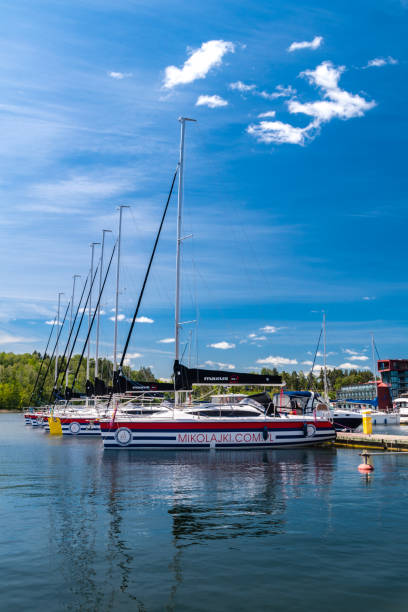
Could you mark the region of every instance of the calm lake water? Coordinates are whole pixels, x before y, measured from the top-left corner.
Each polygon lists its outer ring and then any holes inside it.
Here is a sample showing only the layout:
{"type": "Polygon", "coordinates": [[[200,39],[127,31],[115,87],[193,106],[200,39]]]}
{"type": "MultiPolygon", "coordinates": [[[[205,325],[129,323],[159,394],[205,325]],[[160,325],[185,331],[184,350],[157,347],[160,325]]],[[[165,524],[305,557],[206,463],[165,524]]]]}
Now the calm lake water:
{"type": "Polygon", "coordinates": [[[304,449],[273,451],[149,452],[103,451],[100,440],[56,438],[24,424],[21,415],[0,415],[0,504],[1,528],[0,542],[1,610],[98,610],[139,610],[238,611],[242,610],[371,612],[408,610],[408,528],[408,454],[374,456],[375,473],[367,477],[356,471],[360,460],[357,449],[304,449]]]}

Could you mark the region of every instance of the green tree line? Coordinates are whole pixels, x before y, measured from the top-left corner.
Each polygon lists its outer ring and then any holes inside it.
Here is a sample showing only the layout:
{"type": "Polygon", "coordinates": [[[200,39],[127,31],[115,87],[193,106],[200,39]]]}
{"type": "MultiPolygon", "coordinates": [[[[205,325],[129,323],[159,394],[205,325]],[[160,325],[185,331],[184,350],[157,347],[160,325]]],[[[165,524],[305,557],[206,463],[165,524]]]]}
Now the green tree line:
{"type": "MultiPolygon", "coordinates": [[[[38,351],[31,353],[18,354],[10,353],[0,353],[0,409],[12,410],[21,409],[28,406],[31,398],[31,405],[36,406],[47,403],[52,392],[54,383],[55,361],[47,355],[43,363],[36,392],[31,396],[43,356],[38,351]],[[48,368],[48,373],[44,382],[44,378],[48,368]]],[[[124,374],[133,380],[148,381],[154,381],[155,377],[149,367],[143,367],[138,370],[134,370],[128,366],[124,366],[124,374]]],[[[112,384],[113,370],[113,363],[109,360],[102,357],[99,361],[99,376],[107,386],[112,384]]],[[[75,385],[75,390],[85,393],[86,375],[86,358],[84,358],[79,369],[75,385]]],[[[79,363],[80,355],[74,355],[69,366],[68,386],[72,385],[73,379],[79,363]]],[[[93,380],[95,360],[91,358],[90,363],[91,380],[93,380]]],[[[62,382],[62,373],[59,378],[61,390],[65,389],[65,378],[62,382]]],[[[65,371],[65,363],[62,363],[61,370],[65,371]]]]}
{"type": "MultiPolygon", "coordinates": [[[[31,354],[0,353],[0,409],[12,410],[21,409],[29,405],[32,392],[40,367],[42,356],[39,352],[35,351],[31,354]]],[[[294,371],[290,372],[279,372],[275,369],[262,368],[261,374],[268,375],[281,375],[287,390],[312,390],[323,391],[324,387],[322,371],[317,375],[294,371]]],[[[373,379],[373,374],[365,370],[358,371],[337,369],[327,370],[327,378],[329,394],[332,399],[336,398],[336,393],[342,386],[367,382],[373,379]]],[[[30,402],[34,406],[47,403],[53,389],[55,361],[46,356],[42,367],[37,390],[30,402]],[[48,368],[48,374],[44,383],[44,376],[48,368]]],[[[142,367],[137,371],[125,365],[124,374],[133,380],[148,381],[156,380],[150,368],[142,367]]],[[[99,361],[99,376],[107,386],[111,385],[113,374],[113,363],[109,360],[102,357],[99,361]]],[[[85,392],[86,376],[86,359],[84,358],[81,364],[75,384],[75,391],[85,392]]],[[[68,386],[72,386],[73,378],[78,366],[80,356],[76,355],[72,358],[69,370],[68,386]]],[[[95,361],[91,358],[90,363],[91,380],[93,380],[95,361]]],[[[61,391],[66,387],[61,374],[59,379],[61,391]]],[[[234,392],[241,392],[248,393],[248,388],[234,388],[234,392]]],[[[218,392],[220,387],[213,387],[214,394],[218,392]]],[[[202,391],[198,390],[194,395],[201,395],[202,391]]],[[[61,369],[65,370],[64,362],[61,369]]],[[[256,388],[251,391],[256,393],[256,388]]],[[[280,390],[277,388],[271,392],[280,390]]]]}

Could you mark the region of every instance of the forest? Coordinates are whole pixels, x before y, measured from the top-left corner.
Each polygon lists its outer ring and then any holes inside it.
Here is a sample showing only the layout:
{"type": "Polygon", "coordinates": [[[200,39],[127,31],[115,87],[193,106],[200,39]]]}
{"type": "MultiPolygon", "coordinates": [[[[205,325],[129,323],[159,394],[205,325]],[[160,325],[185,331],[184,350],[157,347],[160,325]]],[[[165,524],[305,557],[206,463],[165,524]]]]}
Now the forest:
{"type": "MultiPolygon", "coordinates": [[[[41,367],[42,356],[38,351],[31,353],[18,354],[10,353],[0,353],[0,410],[19,410],[30,405],[39,405],[51,402],[53,386],[55,362],[47,355],[41,367]],[[40,371],[36,392],[32,397],[32,391],[40,371]]],[[[323,391],[324,385],[322,371],[318,375],[308,374],[301,372],[279,372],[275,369],[263,368],[260,374],[280,374],[288,390],[316,390],[323,391]]],[[[337,390],[344,385],[369,382],[373,377],[371,372],[364,370],[359,371],[336,369],[328,369],[327,374],[328,389],[331,399],[335,399],[337,390]]],[[[124,366],[124,374],[133,380],[152,381],[156,380],[150,368],[142,367],[138,370],[133,370],[128,366],[124,366]]],[[[99,360],[99,378],[103,379],[106,385],[112,385],[113,365],[110,360],[104,358],[99,360]]],[[[80,366],[74,388],[84,393],[86,380],[86,358],[80,366]]],[[[74,355],[71,361],[68,379],[68,386],[72,385],[73,378],[78,366],[80,355],[74,355]]],[[[95,363],[91,358],[90,363],[91,380],[93,377],[95,363]]],[[[60,386],[64,389],[66,380],[60,386]]],[[[246,389],[235,389],[242,392],[246,389]]],[[[59,379],[61,382],[62,374],[59,379]]]]}

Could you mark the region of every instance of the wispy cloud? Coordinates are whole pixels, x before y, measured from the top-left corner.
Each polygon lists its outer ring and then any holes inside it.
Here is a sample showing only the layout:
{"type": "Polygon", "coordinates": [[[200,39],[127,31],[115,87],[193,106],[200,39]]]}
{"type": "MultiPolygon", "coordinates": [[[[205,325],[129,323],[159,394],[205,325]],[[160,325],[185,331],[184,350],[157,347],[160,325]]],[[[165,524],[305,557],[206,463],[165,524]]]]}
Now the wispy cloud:
{"type": "Polygon", "coordinates": [[[228,106],[228,101],[224,99],[218,95],[200,95],[197,100],[195,106],[207,106],[210,108],[215,108],[228,106]]]}
{"type": "Polygon", "coordinates": [[[323,37],[319,36],[316,36],[312,41],[308,41],[294,42],[287,48],[288,52],[292,52],[298,50],[306,49],[310,49],[314,50],[320,47],[323,41],[323,37]]]}
{"type": "Polygon", "coordinates": [[[277,332],[279,328],[276,327],[271,325],[267,325],[265,326],[260,328],[260,332],[261,331],[268,334],[275,333],[277,332]]]}
{"type": "Polygon", "coordinates": [[[230,364],[219,362],[215,362],[210,360],[206,360],[208,361],[205,361],[205,365],[207,365],[211,367],[217,367],[220,369],[234,370],[236,366],[234,364],[230,364]]]}
{"type": "Polygon", "coordinates": [[[268,356],[268,357],[261,359],[257,359],[257,363],[261,364],[277,366],[290,365],[295,365],[299,362],[295,359],[286,358],[278,356],[268,356]]]}
{"type": "Polygon", "coordinates": [[[394,65],[398,64],[398,60],[390,56],[386,57],[380,57],[374,58],[368,61],[367,65],[363,67],[365,68],[376,67],[381,67],[387,65],[394,65]]]}
{"type": "Polygon", "coordinates": [[[345,70],[344,66],[335,67],[329,60],[318,65],[315,70],[307,70],[299,74],[308,80],[310,84],[316,86],[322,94],[322,99],[314,102],[303,103],[294,98],[288,101],[288,109],[291,114],[304,114],[313,118],[311,122],[305,127],[298,127],[279,121],[262,121],[257,124],[248,125],[247,132],[255,137],[259,142],[280,144],[285,143],[303,145],[309,140],[315,137],[321,125],[335,118],[346,120],[356,117],[361,117],[369,110],[376,106],[376,102],[367,100],[360,95],[354,94],[340,88],[338,84],[340,77],[345,70]]]}
{"type": "Polygon", "coordinates": [[[192,52],[189,58],[186,60],[181,68],[172,65],[165,68],[164,88],[171,89],[178,85],[190,83],[198,79],[205,78],[210,70],[214,67],[221,65],[223,57],[227,53],[235,51],[235,45],[231,42],[220,40],[211,40],[202,44],[200,48],[192,52]]]}
{"type": "Polygon", "coordinates": [[[34,342],[33,338],[29,338],[18,336],[16,336],[6,332],[0,331],[0,344],[10,344],[19,343],[34,342]]]}
{"type": "Polygon", "coordinates": [[[254,84],[246,84],[241,81],[237,81],[229,84],[229,89],[237,91],[242,94],[246,94],[251,93],[252,95],[261,97],[265,99],[272,100],[284,97],[288,97],[293,96],[297,91],[290,86],[286,87],[282,85],[277,85],[274,92],[269,93],[269,92],[260,89],[254,84]]]}
{"type": "Polygon", "coordinates": [[[312,366],[313,364],[313,362],[308,360],[304,361],[302,361],[302,365],[312,366]]]}
{"type": "Polygon", "coordinates": [[[260,118],[272,118],[276,116],[276,111],[272,110],[273,111],[269,111],[261,113],[257,116],[260,118]]]}
{"type": "Polygon", "coordinates": [[[371,301],[377,299],[373,296],[364,296],[362,299],[366,301],[371,301]]]}
{"type": "Polygon", "coordinates": [[[168,344],[173,343],[175,342],[175,338],[166,338],[156,341],[159,343],[168,344]]]}
{"type": "Polygon", "coordinates": [[[241,81],[237,81],[229,84],[229,89],[234,90],[245,93],[255,90],[257,86],[254,84],[246,84],[241,81]]]}
{"type": "Polygon", "coordinates": [[[344,349],[344,352],[349,355],[358,355],[358,352],[351,349],[344,349]]]}
{"type": "Polygon", "coordinates": [[[132,73],[127,73],[111,71],[107,73],[109,74],[107,75],[114,79],[119,80],[121,80],[132,76],[132,73]]]}
{"type": "Polygon", "coordinates": [[[146,323],[150,324],[154,323],[154,320],[151,318],[144,316],[139,316],[141,317],[137,317],[136,320],[137,323],[146,323]]]}
{"type": "MultiPolygon", "coordinates": [[[[120,322],[125,320],[126,318],[127,317],[123,314],[118,314],[117,319],[120,322]]],[[[111,316],[113,317],[109,317],[110,320],[114,322],[115,320],[115,316],[111,316]]]]}
{"type": "Polygon", "coordinates": [[[353,361],[368,361],[369,358],[367,356],[363,355],[354,355],[349,358],[353,361]]]}
{"type": "Polygon", "coordinates": [[[274,143],[279,144],[287,143],[292,144],[304,145],[309,132],[316,127],[311,125],[304,128],[296,127],[290,124],[284,123],[280,121],[261,121],[260,123],[248,125],[247,133],[253,136],[259,141],[268,144],[274,143]]]}
{"type": "Polygon", "coordinates": [[[44,322],[47,325],[60,325],[61,327],[62,323],[61,321],[59,322],[54,321],[56,320],[48,320],[44,322]]]}
{"type": "Polygon", "coordinates": [[[338,366],[337,367],[341,369],[371,369],[367,366],[363,366],[353,363],[347,362],[342,364],[341,364],[338,366]]]}
{"type": "Polygon", "coordinates": [[[212,348],[224,350],[231,349],[235,348],[236,345],[234,343],[230,343],[226,341],[222,341],[208,345],[212,348]]]}

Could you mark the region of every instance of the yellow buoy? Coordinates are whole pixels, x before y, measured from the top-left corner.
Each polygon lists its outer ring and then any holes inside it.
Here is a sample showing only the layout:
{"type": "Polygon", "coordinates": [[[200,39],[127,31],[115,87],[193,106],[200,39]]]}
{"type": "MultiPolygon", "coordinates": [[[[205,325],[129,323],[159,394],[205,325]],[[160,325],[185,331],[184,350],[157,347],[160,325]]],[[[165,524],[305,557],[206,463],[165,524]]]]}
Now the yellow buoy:
{"type": "Polygon", "coordinates": [[[51,416],[52,417],[48,417],[48,419],[50,430],[50,434],[53,435],[62,435],[62,428],[60,418],[51,416]]]}
{"type": "Polygon", "coordinates": [[[363,423],[363,433],[366,434],[372,434],[372,423],[371,410],[367,409],[362,411],[363,423]]]}

